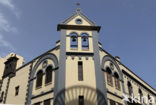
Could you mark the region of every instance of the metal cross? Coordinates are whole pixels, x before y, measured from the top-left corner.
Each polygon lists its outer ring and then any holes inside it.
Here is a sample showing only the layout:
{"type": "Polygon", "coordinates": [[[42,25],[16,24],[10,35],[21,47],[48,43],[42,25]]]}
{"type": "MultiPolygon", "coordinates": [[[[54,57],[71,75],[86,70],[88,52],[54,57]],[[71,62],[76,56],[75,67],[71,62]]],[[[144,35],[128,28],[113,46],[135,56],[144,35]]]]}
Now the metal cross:
{"type": "Polygon", "coordinates": [[[76,3],[76,4],[79,8],[80,4],[80,3],[76,3]]]}

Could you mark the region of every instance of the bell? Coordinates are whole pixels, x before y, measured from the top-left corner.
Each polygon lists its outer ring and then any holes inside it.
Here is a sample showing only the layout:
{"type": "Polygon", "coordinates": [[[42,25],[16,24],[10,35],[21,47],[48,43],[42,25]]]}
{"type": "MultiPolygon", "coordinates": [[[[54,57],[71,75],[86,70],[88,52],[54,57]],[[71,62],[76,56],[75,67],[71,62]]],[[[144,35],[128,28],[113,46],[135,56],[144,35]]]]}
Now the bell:
{"type": "Polygon", "coordinates": [[[73,38],[72,41],[75,42],[76,40],[76,38],[73,38]]]}
{"type": "Polygon", "coordinates": [[[83,41],[86,41],[87,38],[85,37],[83,37],[83,41]]]}

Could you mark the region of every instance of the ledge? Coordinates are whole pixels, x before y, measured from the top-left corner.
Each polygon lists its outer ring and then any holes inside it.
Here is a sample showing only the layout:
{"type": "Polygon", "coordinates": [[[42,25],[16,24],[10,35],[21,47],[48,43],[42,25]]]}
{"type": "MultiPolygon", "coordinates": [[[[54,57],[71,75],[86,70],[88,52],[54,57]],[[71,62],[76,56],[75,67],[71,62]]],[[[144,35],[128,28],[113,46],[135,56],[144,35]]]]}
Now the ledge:
{"type": "Polygon", "coordinates": [[[99,26],[89,26],[75,25],[70,25],[58,24],[57,29],[57,31],[61,31],[59,30],[64,29],[78,30],[94,30],[99,32],[101,27],[99,26]]]}
{"type": "Polygon", "coordinates": [[[66,55],[88,55],[93,56],[95,54],[93,53],[80,52],[66,52],[66,55]]]}
{"type": "Polygon", "coordinates": [[[118,95],[114,93],[109,91],[108,89],[107,92],[121,99],[123,99],[123,97],[118,95]]]}
{"type": "Polygon", "coordinates": [[[45,92],[42,93],[38,95],[34,96],[33,95],[31,99],[36,99],[34,98],[40,97],[44,95],[48,94],[54,91],[53,87],[52,90],[45,92]]]}

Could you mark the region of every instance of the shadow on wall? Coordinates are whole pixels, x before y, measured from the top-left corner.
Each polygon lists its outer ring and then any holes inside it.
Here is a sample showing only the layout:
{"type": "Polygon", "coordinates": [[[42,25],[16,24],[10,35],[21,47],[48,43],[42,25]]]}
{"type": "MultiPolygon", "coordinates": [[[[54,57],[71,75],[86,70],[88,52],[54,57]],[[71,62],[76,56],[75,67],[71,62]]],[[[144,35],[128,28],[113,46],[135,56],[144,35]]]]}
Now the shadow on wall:
{"type": "Polygon", "coordinates": [[[70,87],[66,89],[64,89],[58,93],[54,101],[54,105],[64,105],[65,102],[66,104],[67,105],[107,105],[106,102],[106,100],[104,94],[98,90],[95,89],[87,86],[72,86],[74,87],[70,87]],[[97,100],[98,98],[98,102],[97,100]]]}

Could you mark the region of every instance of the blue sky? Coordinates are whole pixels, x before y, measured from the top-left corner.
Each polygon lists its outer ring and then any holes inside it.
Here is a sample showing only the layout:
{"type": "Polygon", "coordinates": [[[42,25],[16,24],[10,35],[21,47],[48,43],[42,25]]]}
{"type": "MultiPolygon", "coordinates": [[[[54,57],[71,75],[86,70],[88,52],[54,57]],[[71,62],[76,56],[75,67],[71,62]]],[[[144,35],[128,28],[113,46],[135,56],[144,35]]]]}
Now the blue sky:
{"type": "Polygon", "coordinates": [[[88,16],[89,18],[97,23],[97,25],[102,26],[101,30],[99,34],[99,41],[103,44],[103,48],[107,51],[114,56],[118,56],[121,58],[121,62],[142,78],[152,86],[156,89],[156,81],[155,77],[156,71],[156,61],[155,63],[156,55],[156,6],[156,0],[0,0],[0,55],[3,57],[13,51],[14,52],[24,57],[26,63],[29,61],[50,49],[54,47],[56,41],[60,39],[60,34],[57,30],[57,24],[61,23],[65,19],[73,14],[77,8],[75,4],[80,1],[81,7],[82,12],[88,16]]]}

